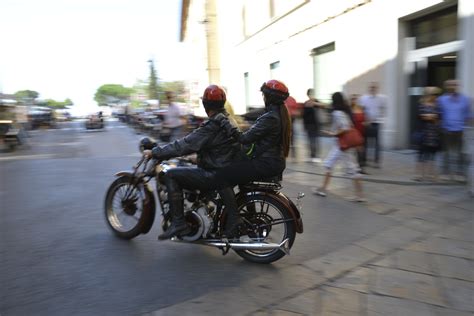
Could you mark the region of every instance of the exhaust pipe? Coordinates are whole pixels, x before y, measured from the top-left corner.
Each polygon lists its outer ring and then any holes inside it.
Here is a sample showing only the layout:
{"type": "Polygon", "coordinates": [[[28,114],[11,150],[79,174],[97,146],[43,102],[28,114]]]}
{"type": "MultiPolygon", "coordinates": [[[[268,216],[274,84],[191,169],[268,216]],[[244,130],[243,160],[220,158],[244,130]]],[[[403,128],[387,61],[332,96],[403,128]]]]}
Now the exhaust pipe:
{"type": "Polygon", "coordinates": [[[221,248],[231,248],[239,250],[266,250],[279,249],[287,255],[291,254],[290,253],[289,238],[283,240],[280,244],[272,243],[248,242],[227,242],[222,240],[210,241],[203,241],[202,244],[204,245],[216,247],[221,248]]]}

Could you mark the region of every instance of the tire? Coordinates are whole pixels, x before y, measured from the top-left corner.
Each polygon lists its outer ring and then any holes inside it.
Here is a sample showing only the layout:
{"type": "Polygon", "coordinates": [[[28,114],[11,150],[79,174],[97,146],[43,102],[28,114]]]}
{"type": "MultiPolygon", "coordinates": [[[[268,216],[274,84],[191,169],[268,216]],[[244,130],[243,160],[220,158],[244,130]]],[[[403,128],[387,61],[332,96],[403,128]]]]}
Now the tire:
{"type": "MultiPolygon", "coordinates": [[[[240,216],[243,218],[248,230],[248,236],[251,238],[256,238],[262,241],[281,244],[285,239],[289,239],[289,247],[291,248],[295,240],[296,232],[293,218],[285,205],[279,201],[279,199],[270,195],[259,194],[248,196],[243,196],[238,202],[240,216]],[[270,223],[270,220],[280,219],[287,220],[286,222],[274,225],[270,225],[266,228],[262,228],[258,230],[252,229],[248,223],[257,224],[261,224],[270,223]],[[272,237],[272,231],[274,234],[272,237]]],[[[234,250],[238,255],[250,262],[266,264],[276,261],[282,258],[286,254],[280,249],[273,249],[271,250],[234,250]]]]}
{"type": "Polygon", "coordinates": [[[127,176],[118,177],[110,186],[106,194],[104,209],[105,219],[109,227],[116,236],[120,238],[129,240],[141,234],[145,226],[147,219],[144,212],[145,191],[143,183],[138,184],[132,191],[131,177],[127,176]],[[127,189],[132,192],[128,195],[129,199],[126,199],[127,189]]]}

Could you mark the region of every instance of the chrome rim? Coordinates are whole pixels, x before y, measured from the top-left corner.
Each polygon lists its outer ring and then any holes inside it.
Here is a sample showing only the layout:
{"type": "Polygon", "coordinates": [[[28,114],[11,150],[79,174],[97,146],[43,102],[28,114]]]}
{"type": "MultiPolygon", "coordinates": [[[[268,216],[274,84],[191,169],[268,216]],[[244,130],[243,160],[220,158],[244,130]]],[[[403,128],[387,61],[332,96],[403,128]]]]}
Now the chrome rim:
{"type": "MultiPolygon", "coordinates": [[[[284,214],[281,211],[276,205],[269,201],[257,200],[251,200],[241,206],[240,213],[247,225],[255,228],[248,235],[250,239],[260,242],[273,243],[279,244],[285,240],[287,233],[286,222],[281,222],[285,220],[284,214]],[[278,220],[280,223],[272,224],[278,220]]],[[[245,252],[251,255],[259,257],[267,257],[279,251],[279,249],[273,249],[269,250],[245,250],[245,252]]]]}
{"type": "Polygon", "coordinates": [[[133,188],[131,184],[127,183],[122,183],[117,186],[112,194],[111,201],[107,210],[107,217],[109,222],[114,229],[120,232],[127,232],[133,229],[138,225],[143,212],[143,203],[144,201],[142,192],[137,187],[133,188]]]}

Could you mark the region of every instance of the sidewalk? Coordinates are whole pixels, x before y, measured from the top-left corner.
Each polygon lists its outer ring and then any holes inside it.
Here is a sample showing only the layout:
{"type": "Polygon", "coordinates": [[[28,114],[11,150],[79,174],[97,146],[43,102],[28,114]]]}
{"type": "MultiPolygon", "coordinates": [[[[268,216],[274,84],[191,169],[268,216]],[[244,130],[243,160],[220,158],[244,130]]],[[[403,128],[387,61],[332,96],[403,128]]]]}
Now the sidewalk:
{"type": "MultiPolygon", "coordinates": [[[[348,210],[359,207],[368,209],[376,216],[387,216],[395,220],[396,224],[381,232],[366,236],[328,254],[305,261],[296,265],[279,267],[237,287],[229,287],[217,292],[204,292],[202,296],[146,314],[148,316],[179,315],[382,315],[460,315],[472,315],[474,311],[474,203],[462,183],[438,183],[431,185],[412,181],[415,156],[414,151],[384,151],[382,169],[366,168],[370,175],[364,177],[364,189],[368,199],[367,203],[360,204],[346,203],[348,210]]],[[[322,182],[323,169],[320,164],[305,162],[306,155],[304,147],[299,147],[296,158],[288,162],[284,182],[308,186],[322,182]]],[[[330,187],[327,201],[343,198],[351,184],[340,171],[335,171],[336,176],[330,187]]],[[[325,138],[322,152],[323,158],[329,148],[330,140],[325,138]]],[[[306,229],[312,228],[312,223],[305,222],[306,229]]]]}
{"type": "MultiPolygon", "coordinates": [[[[413,180],[415,173],[415,166],[417,159],[417,150],[405,149],[403,150],[382,150],[381,155],[381,168],[375,168],[371,167],[371,162],[372,154],[369,150],[369,159],[368,166],[364,169],[369,173],[363,176],[364,181],[379,183],[387,183],[405,185],[452,185],[463,186],[467,182],[462,182],[448,181],[441,178],[436,182],[418,182],[413,180]]],[[[295,140],[295,149],[296,157],[290,156],[287,160],[287,171],[295,171],[317,175],[324,175],[326,169],[321,165],[332,146],[334,139],[330,137],[319,137],[321,163],[308,162],[309,154],[309,147],[306,136],[302,130],[302,126],[296,125],[295,140]]],[[[344,173],[339,163],[333,173],[334,178],[347,178],[344,173]]],[[[441,165],[441,153],[437,154],[437,164],[441,165]]]]}
{"type": "MultiPolygon", "coordinates": [[[[414,192],[413,187],[387,184],[368,183],[369,203],[360,206],[370,208],[384,203],[391,206],[391,212],[374,212],[374,216],[388,216],[396,220],[397,224],[379,233],[367,236],[329,254],[302,262],[298,264],[267,271],[258,278],[246,282],[237,287],[232,287],[216,292],[208,292],[201,296],[145,315],[151,316],[174,315],[382,315],[471,315],[474,311],[474,289],[473,206],[472,199],[457,186],[418,186],[414,192]],[[376,200],[377,196],[386,198],[376,200]]],[[[308,230],[312,223],[305,223],[308,230]]]]}

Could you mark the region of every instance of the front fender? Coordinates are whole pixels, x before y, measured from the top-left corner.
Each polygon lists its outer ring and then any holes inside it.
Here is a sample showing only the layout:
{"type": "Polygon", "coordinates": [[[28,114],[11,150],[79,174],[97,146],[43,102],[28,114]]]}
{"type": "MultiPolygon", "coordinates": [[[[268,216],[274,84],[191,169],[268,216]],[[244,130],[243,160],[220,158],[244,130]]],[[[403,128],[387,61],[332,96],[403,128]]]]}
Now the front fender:
{"type": "MultiPolygon", "coordinates": [[[[145,234],[150,231],[155,219],[156,208],[156,204],[154,195],[149,183],[143,183],[143,187],[145,194],[143,209],[143,221],[141,234],[145,234]]],[[[133,172],[129,171],[120,171],[115,174],[116,177],[127,177],[132,178],[134,177],[133,172]]]]}
{"type": "Polygon", "coordinates": [[[145,202],[143,208],[144,215],[146,219],[144,222],[144,225],[142,230],[142,234],[146,234],[150,231],[155,219],[156,207],[155,197],[154,196],[153,191],[150,186],[148,182],[144,185],[145,191],[145,202]]]}
{"type": "Polygon", "coordinates": [[[133,172],[129,171],[120,171],[116,173],[113,175],[116,177],[126,176],[129,177],[133,177],[133,172]]]}

